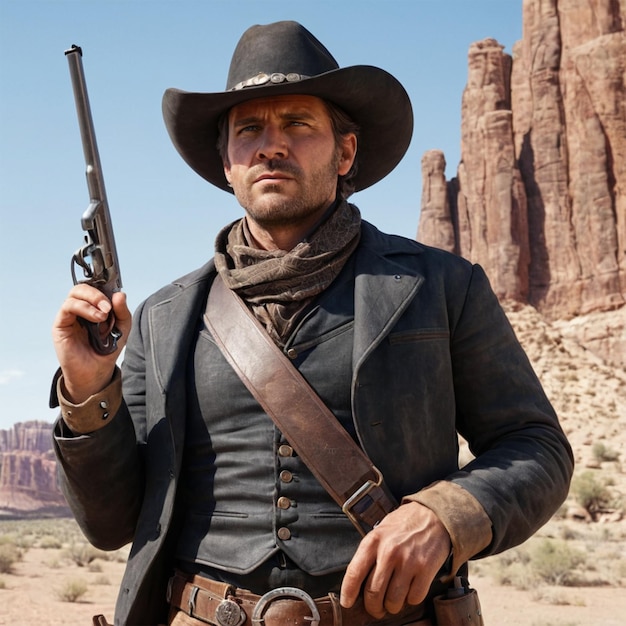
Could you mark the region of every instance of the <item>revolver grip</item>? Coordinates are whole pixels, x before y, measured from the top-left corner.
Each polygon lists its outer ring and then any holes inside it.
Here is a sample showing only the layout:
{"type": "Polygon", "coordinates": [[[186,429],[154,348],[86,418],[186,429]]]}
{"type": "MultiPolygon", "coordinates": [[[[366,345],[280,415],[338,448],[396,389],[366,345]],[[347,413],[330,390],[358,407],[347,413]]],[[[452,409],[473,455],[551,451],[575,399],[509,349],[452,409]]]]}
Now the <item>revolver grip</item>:
{"type": "Polygon", "coordinates": [[[79,322],[86,328],[90,344],[96,353],[102,355],[109,355],[116,351],[119,338],[123,335],[115,325],[115,317],[111,312],[106,321],[101,323],[95,323],[79,318],[79,322]],[[105,328],[103,333],[102,329],[103,325],[105,328]]]}

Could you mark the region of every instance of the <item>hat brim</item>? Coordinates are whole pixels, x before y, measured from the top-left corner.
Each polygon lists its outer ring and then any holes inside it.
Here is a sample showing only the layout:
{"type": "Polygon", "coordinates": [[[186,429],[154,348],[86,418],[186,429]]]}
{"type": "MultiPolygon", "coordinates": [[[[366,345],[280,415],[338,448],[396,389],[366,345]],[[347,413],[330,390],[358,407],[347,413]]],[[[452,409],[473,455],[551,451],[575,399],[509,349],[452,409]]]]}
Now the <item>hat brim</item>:
{"type": "Polygon", "coordinates": [[[410,100],[404,88],[391,74],[377,67],[361,65],[338,69],[299,81],[253,87],[232,91],[212,93],[194,93],[171,88],[165,91],[162,103],[164,121],[173,144],[190,167],[209,182],[226,191],[232,192],[224,175],[223,164],[216,147],[218,135],[218,121],[220,116],[234,106],[248,100],[278,95],[302,94],[316,96],[331,102],[343,109],[360,127],[358,146],[358,170],[354,180],[356,192],[369,187],[390,173],[403,157],[410,143],[413,129],[413,115],[410,100]]]}

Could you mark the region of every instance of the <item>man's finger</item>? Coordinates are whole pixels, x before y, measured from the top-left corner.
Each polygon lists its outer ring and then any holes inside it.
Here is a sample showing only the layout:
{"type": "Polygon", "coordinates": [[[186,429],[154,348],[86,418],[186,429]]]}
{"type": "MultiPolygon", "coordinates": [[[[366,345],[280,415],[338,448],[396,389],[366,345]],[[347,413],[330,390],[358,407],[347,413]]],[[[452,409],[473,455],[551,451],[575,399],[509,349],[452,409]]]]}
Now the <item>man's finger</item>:
{"type": "Polygon", "coordinates": [[[345,608],[349,608],[353,606],[359,596],[362,587],[372,568],[375,564],[376,556],[376,550],[370,549],[370,536],[364,538],[347,568],[346,572],[343,579],[340,594],[340,603],[345,608]]]}
{"type": "Polygon", "coordinates": [[[363,595],[364,605],[367,612],[374,617],[380,619],[386,614],[385,602],[389,584],[389,569],[374,565],[365,584],[363,591],[363,595]]]}
{"type": "Polygon", "coordinates": [[[404,576],[394,573],[387,585],[384,596],[383,606],[386,612],[393,614],[399,613],[409,601],[408,600],[409,589],[411,588],[411,580],[404,576]]]}

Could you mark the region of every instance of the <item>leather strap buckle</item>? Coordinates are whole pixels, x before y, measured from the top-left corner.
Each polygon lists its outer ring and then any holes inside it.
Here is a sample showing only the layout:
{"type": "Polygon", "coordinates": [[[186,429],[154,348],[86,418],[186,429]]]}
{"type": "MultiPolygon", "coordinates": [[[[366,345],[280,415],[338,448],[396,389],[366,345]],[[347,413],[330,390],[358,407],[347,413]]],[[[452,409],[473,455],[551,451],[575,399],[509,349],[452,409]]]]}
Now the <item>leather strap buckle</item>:
{"type": "MultiPolygon", "coordinates": [[[[366,535],[369,529],[365,528],[365,524],[360,513],[354,513],[353,508],[374,489],[380,488],[383,482],[383,477],[381,473],[376,467],[372,466],[372,470],[376,473],[377,478],[376,482],[372,480],[368,480],[349,497],[342,506],[342,510],[361,534],[362,536],[366,535]]],[[[372,505],[378,502],[373,500],[372,505]]]]}
{"type": "Polygon", "coordinates": [[[306,616],[302,618],[312,626],[318,626],[321,619],[319,611],[312,597],[307,593],[300,589],[292,587],[281,587],[268,592],[261,597],[254,608],[251,619],[253,624],[264,625],[264,621],[263,614],[268,605],[277,599],[285,597],[295,598],[304,601],[311,612],[311,616],[306,616]]]}
{"type": "Polygon", "coordinates": [[[195,619],[197,619],[206,623],[210,623],[201,616],[195,614],[196,604],[196,598],[200,588],[194,585],[192,587],[190,595],[188,601],[187,611],[189,615],[195,619]]]}

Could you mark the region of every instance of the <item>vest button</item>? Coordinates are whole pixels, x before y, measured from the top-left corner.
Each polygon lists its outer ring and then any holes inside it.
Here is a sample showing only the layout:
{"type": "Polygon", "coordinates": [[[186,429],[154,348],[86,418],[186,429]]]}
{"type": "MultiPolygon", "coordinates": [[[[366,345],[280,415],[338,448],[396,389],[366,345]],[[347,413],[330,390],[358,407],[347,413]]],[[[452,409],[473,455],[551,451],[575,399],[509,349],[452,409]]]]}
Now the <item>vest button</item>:
{"type": "Polygon", "coordinates": [[[282,496],[278,498],[277,503],[277,507],[284,510],[289,509],[291,506],[291,501],[288,497],[282,496]]]}
{"type": "Polygon", "coordinates": [[[288,349],[286,355],[287,353],[288,358],[292,359],[292,360],[297,358],[298,354],[297,350],[293,348],[289,348],[291,349],[288,349]]]}
{"type": "Polygon", "coordinates": [[[290,471],[286,470],[284,470],[280,472],[280,478],[282,482],[287,483],[292,481],[293,479],[293,475],[290,471]]]}
{"type": "Polygon", "coordinates": [[[291,537],[291,533],[289,529],[285,527],[282,527],[278,529],[277,534],[279,539],[285,541],[290,539],[291,537]]]}
{"type": "Polygon", "coordinates": [[[278,455],[281,457],[291,457],[293,454],[293,449],[290,445],[282,444],[278,449],[278,455]]]}

